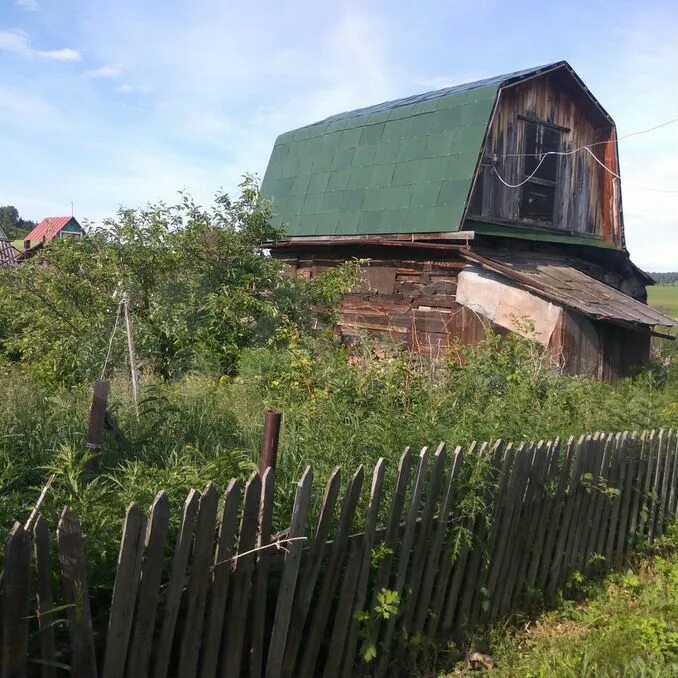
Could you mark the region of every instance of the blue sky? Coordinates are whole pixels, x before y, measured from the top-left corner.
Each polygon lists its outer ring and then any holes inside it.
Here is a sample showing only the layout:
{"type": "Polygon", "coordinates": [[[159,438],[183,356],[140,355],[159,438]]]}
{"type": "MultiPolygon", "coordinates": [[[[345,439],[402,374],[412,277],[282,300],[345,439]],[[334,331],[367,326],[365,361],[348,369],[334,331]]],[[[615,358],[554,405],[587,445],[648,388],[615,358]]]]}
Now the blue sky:
{"type": "MultiPolygon", "coordinates": [[[[172,201],[183,187],[205,204],[219,187],[232,191],[244,171],[263,173],[276,134],[343,110],[562,59],[568,60],[616,121],[620,137],[678,116],[678,2],[632,1],[508,2],[501,0],[334,3],[260,0],[256,2],[128,0],[86,2],[71,0],[0,0],[0,204],[15,204],[26,219],[69,213],[72,199],[77,217],[98,221],[113,214],[119,205],[138,206],[160,199],[172,201]]],[[[645,191],[646,187],[678,190],[678,123],[652,133],[620,141],[623,200],[628,246],[635,261],[649,270],[678,270],[678,194],[645,191]]]]}

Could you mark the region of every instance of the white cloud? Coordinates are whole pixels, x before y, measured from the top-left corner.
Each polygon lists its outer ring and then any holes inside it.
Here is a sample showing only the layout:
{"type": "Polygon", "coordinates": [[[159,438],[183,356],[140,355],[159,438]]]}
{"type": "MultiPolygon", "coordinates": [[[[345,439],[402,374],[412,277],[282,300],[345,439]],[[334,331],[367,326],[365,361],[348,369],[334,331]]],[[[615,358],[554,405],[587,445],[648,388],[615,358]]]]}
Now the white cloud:
{"type": "Polygon", "coordinates": [[[117,88],[118,92],[125,95],[128,95],[136,93],[141,94],[148,94],[151,90],[150,86],[144,85],[136,85],[124,84],[117,88]]]}
{"type": "Polygon", "coordinates": [[[86,71],[83,76],[88,79],[117,79],[122,73],[122,69],[115,66],[103,66],[98,68],[86,71]]]}
{"type": "Polygon", "coordinates": [[[40,6],[37,0],[15,0],[14,5],[18,8],[22,9],[26,11],[32,11],[32,12],[40,10],[40,6]]]}
{"type": "Polygon", "coordinates": [[[0,50],[10,52],[21,56],[25,58],[32,58],[64,62],[73,62],[80,61],[81,57],[79,52],[70,48],[64,48],[53,50],[39,50],[31,47],[28,34],[24,31],[16,29],[14,30],[0,30],[0,50]]]}

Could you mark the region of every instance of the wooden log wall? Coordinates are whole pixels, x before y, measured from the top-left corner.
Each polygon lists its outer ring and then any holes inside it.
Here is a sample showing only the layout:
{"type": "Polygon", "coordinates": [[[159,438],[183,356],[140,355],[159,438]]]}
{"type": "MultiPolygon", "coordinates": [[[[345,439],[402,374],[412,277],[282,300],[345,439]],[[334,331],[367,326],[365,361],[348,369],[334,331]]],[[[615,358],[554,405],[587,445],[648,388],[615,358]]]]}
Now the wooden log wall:
{"type": "Polygon", "coordinates": [[[639,433],[595,434],[573,439],[512,445],[499,442],[446,450],[445,446],[402,454],[392,491],[384,492],[385,462],[379,459],[369,481],[362,466],[349,476],[342,494],[339,468],[328,479],[318,516],[309,514],[314,487],[312,470],[307,468],[298,482],[288,530],[280,536],[270,535],[275,500],[273,471],[252,475],[245,486],[233,479],[221,497],[211,482],[202,493],[192,490],[184,502],[177,536],[168,544],[169,509],[166,494],[160,492],[147,514],[132,503],[125,518],[107,626],[97,627],[102,610],[91,610],[89,590],[101,589],[102,582],[89,581],[80,520],[65,508],[55,530],[40,516],[29,530],[16,522],[5,545],[0,638],[1,678],[73,676],[80,678],[130,677],[295,676],[408,675],[412,662],[435,641],[457,638],[478,623],[489,623],[557,593],[574,569],[587,573],[601,566],[620,567],[635,546],[652,543],[662,534],[678,512],[678,437],[673,429],[639,433]],[[467,492],[470,485],[479,487],[475,512],[468,510],[467,492]]]}

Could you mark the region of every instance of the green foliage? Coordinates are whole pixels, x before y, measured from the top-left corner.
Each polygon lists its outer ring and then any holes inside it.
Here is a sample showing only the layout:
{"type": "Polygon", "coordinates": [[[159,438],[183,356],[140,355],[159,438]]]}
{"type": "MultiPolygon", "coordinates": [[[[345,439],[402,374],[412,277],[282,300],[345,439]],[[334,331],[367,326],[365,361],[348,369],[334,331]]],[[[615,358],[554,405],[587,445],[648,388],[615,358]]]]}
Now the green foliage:
{"type": "MultiPolygon", "coordinates": [[[[491,630],[485,638],[476,638],[474,646],[480,645],[494,657],[496,668],[473,674],[488,678],[636,678],[640,676],[663,678],[675,676],[678,669],[678,558],[675,528],[647,555],[626,572],[611,575],[600,584],[586,584],[590,598],[583,604],[565,603],[559,610],[545,614],[542,618],[518,631],[502,624],[491,630]]],[[[439,675],[472,675],[462,664],[455,673],[439,675]]],[[[583,578],[577,577],[579,586],[585,585],[583,578]]]]}
{"type": "Polygon", "coordinates": [[[21,218],[16,207],[9,205],[5,206],[0,206],[0,231],[4,232],[9,240],[14,240],[21,239],[32,230],[36,226],[35,222],[21,218]]]}
{"type": "MultiPolygon", "coordinates": [[[[251,178],[245,178],[239,199],[234,201],[219,194],[211,211],[199,207],[186,194],[176,206],[160,204],[143,209],[120,209],[116,218],[83,238],[58,240],[20,267],[3,270],[0,281],[0,356],[21,364],[23,370],[43,382],[73,385],[96,378],[101,370],[123,290],[130,294],[136,347],[142,372],[172,378],[192,372],[217,375],[234,373],[242,348],[265,344],[279,327],[310,325],[315,305],[329,305],[353,283],[351,264],[311,282],[283,274],[280,263],[266,255],[260,244],[276,240],[280,234],[269,226],[270,213],[251,178]]],[[[112,366],[124,366],[125,342],[120,333],[112,344],[112,366]]]]}

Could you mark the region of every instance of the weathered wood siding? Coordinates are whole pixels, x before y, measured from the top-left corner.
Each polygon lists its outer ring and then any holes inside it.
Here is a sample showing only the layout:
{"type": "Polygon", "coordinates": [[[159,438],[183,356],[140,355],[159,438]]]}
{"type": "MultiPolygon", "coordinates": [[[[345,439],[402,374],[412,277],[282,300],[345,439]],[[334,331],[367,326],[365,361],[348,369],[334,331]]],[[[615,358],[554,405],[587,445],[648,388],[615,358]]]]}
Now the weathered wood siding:
{"type": "Polygon", "coordinates": [[[561,128],[561,152],[591,144],[598,144],[591,149],[598,159],[618,174],[618,159],[615,128],[567,74],[554,73],[503,89],[500,93],[494,117],[489,132],[469,208],[469,216],[551,228],[601,237],[618,245],[622,245],[621,204],[618,181],[606,171],[584,150],[558,159],[553,221],[549,224],[528,221],[520,217],[521,188],[509,188],[500,182],[491,165],[496,154],[496,170],[509,184],[518,184],[525,179],[526,126],[524,118],[545,122],[561,128]]]}

